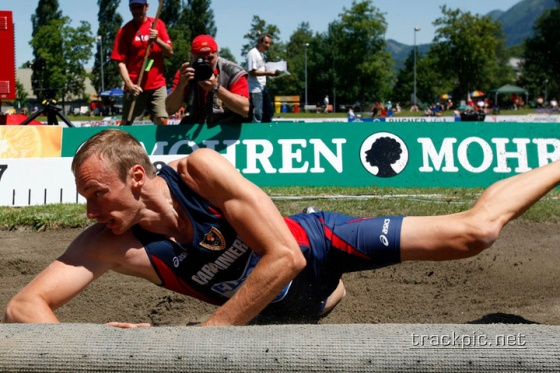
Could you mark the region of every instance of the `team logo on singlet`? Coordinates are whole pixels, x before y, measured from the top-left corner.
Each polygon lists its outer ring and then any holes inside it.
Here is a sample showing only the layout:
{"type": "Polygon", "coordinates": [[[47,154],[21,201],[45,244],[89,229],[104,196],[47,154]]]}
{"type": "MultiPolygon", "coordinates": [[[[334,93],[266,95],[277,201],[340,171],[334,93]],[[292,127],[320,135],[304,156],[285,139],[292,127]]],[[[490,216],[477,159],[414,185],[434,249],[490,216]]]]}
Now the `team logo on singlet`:
{"type": "Polygon", "coordinates": [[[203,247],[210,250],[217,251],[224,250],[226,244],[224,238],[222,234],[216,227],[212,227],[210,231],[205,235],[203,241],[199,243],[203,247]]]}

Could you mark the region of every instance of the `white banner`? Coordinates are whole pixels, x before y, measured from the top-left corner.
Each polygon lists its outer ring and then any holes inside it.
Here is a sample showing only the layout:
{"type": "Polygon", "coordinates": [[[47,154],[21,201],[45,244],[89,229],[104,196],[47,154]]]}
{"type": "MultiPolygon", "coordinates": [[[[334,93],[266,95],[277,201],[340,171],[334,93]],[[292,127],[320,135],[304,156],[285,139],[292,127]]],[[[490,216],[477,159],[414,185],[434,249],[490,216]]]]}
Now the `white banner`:
{"type": "MultiPolygon", "coordinates": [[[[77,193],[74,176],[71,171],[72,158],[67,157],[63,158],[34,158],[0,159],[0,206],[23,206],[68,203],[85,203],[85,199],[77,193]]],[[[167,155],[163,156],[150,156],[150,160],[159,167],[158,162],[167,163],[173,160],[184,157],[184,155],[167,155]]]]}

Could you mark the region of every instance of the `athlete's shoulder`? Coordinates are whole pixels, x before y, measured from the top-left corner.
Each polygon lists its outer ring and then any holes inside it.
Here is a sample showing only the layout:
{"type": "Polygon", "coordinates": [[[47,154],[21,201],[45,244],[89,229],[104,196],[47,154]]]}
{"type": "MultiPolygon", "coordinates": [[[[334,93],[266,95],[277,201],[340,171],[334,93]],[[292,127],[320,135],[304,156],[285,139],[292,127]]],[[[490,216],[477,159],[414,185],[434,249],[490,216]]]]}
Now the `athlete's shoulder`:
{"type": "Polygon", "coordinates": [[[75,238],[69,247],[69,250],[74,251],[78,251],[82,253],[92,252],[97,257],[102,257],[105,252],[110,253],[114,253],[132,246],[138,245],[138,241],[135,237],[131,229],[128,230],[121,234],[114,234],[105,224],[97,223],[90,226],[75,238]]]}

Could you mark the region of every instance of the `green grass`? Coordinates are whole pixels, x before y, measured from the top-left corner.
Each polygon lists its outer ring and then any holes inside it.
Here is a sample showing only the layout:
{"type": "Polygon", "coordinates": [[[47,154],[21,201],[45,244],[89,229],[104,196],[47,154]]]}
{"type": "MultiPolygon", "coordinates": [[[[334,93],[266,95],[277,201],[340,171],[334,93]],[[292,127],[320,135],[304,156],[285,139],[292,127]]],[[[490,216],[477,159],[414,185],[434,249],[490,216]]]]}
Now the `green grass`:
{"type": "MultiPolygon", "coordinates": [[[[282,214],[287,215],[298,213],[304,208],[311,205],[325,211],[335,211],[356,216],[407,215],[437,215],[454,213],[468,209],[472,206],[483,189],[451,188],[408,189],[402,188],[352,188],[330,187],[284,187],[280,188],[262,188],[272,198],[282,214]]],[[[58,204],[42,206],[20,207],[0,207],[0,230],[10,230],[26,228],[40,231],[85,227],[92,223],[85,216],[85,205],[75,204],[58,204]]],[[[536,222],[560,223],[560,190],[553,190],[523,215],[520,219],[536,222]]]]}
{"type": "MultiPolygon", "coordinates": [[[[295,120],[299,119],[314,118],[312,119],[323,118],[330,119],[335,118],[339,118],[346,121],[346,112],[328,113],[323,113],[301,112],[299,113],[283,113],[275,114],[273,118],[291,119],[295,120]]],[[[501,110],[499,115],[522,115],[535,114],[537,109],[529,108],[525,108],[516,111],[512,110],[501,110]]],[[[88,116],[81,116],[67,115],[68,119],[71,121],[99,121],[103,120],[104,116],[96,116],[92,117],[88,116]]],[[[423,116],[423,112],[411,112],[404,108],[401,113],[396,115],[396,117],[416,117],[423,116]]],[[[453,111],[445,111],[442,116],[453,116],[453,111]]],[[[115,117],[120,118],[120,114],[115,117]]]]}
{"type": "MultiPolygon", "coordinates": [[[[296,120],[299,119],[312,118],[316,119],[321,118],[325,118],[329,119],[336,118],[340,118],[346,120],[346,112],[332,113],[313,113],[309,112],[307,113],[301,112],[299,113],[283,113],[275,114],[273,118],[292,119],[296,120]]],[[[537,109],[532,108],[525,108],[518,110],[501,110],[498,115],[522,115],[535,114],[537,109]]],[[[401,113],[395,115],[395,117],[419,117],[424,116],[423,111],[415,112],[410,112],[408,109],[404,108],[401,113]]],[[[443,112],[443,116],[454,116],[452,109],[448,111],[443,112]]]]}
{"type": "Polygon", "coordinates": [[[85,205],[77,204],[54,204],[50,205],[22,207],[0,207],[0,230],[11,230],[21,228],[29,228],[40,231],[45,230],[53,230],[65,228],[73,228],[84,227],[91,223],[86,219],[85,209],[85,205]]]}

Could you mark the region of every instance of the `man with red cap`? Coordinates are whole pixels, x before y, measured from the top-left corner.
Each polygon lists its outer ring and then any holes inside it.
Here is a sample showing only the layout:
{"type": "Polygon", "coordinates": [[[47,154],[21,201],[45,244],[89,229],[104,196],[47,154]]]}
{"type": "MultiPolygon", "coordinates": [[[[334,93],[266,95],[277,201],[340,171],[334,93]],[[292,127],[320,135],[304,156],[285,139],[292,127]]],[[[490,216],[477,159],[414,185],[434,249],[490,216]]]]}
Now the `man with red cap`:
{"type": "Polygon", "coordinates": [[[173,53],[173,48],[164,23],[160,20],[154,25],[155,18],[146,16],[149,5],[146,0],[129,0],[129,6],[133,19],[126,24],[118,31],[110,58],[117,62],[120,74],[125,84],[126,95],[123,104],[123,121],[127,121],[132,102],[135,101],[134,110],[132,118],[141,117],[147,108],[155,124],[164,124],[167,114],[165,107],[165,98],[167,93],[163,57],[170,57],[173,53]],[[142,78],[142,82],[138,81],[144,60],[147,47],[151,42],[150,53],[142,78]]]}
{"type": "Polygon", "coordinates": [[[249,95],[247,79],[247,72],[241,67],[232,62],[220,57],[218,51],[218,46],[214,38],[209,35],[199,35],[193,39],[190,52],[191,62],[184,62],[175,75],[172,92],[166,97],[166,107],[168,115],[175,113],[185,101],[187,105],[188,115],[180,122],[191,124],[195,123],[212,125],[225,123],[234,124],[240,124],[248,117],[249,109],[249,95]]]}

